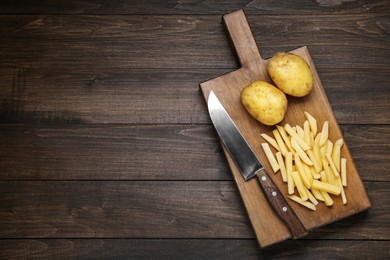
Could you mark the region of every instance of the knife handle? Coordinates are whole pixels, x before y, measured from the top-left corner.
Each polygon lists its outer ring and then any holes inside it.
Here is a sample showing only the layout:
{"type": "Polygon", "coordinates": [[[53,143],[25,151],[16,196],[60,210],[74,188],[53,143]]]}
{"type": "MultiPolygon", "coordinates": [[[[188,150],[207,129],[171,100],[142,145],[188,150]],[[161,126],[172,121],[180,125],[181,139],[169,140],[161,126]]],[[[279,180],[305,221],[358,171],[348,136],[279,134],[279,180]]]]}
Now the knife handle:
{"type": "Polygon", "coordinates": [[[273,181],[268,175],[264,168],[257,171],[256,174],[263,190],[268,200],[275,211],[286,224],[290,231],[293,238],[296,239],[304,236],[308,234],[306,229],[296,214],[288,204],[286,200],[273,181]]]}

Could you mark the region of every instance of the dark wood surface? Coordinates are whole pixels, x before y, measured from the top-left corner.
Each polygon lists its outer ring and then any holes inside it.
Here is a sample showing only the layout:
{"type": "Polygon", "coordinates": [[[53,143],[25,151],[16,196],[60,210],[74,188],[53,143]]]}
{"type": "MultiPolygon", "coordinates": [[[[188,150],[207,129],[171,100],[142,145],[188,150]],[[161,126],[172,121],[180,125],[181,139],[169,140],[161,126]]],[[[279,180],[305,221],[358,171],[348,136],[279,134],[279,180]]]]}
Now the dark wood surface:
{"type": "Polygon", "coordinates": [[[390,107],[389,103],[390,45],[390,4],[385,1],[276,1],[57,1],[0,1],[0,259],[108,258],[251,259],[336,259],[388,259],[390,247],[390,107]],[[221,22],[222,14],[243,8],[265,59],[277,51],[284,51],[307,46],[372,203],[372,208],[368,211],[320,228],[301,240],[291,240],[260,250],[211,122],[199,89],[199,83],[239,68],[221,22]]]}

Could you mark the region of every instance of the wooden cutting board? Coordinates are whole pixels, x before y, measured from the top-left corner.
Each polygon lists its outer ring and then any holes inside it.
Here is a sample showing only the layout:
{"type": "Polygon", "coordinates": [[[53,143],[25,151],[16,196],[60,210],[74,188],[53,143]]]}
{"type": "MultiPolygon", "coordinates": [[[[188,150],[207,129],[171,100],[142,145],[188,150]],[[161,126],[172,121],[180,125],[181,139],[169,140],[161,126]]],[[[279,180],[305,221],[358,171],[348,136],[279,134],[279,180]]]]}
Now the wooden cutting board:
{"type": "MultiPolygon", "coordinates": [[[[247,113],[240,100],[240,93],[243,88],[256,80],[271,82],[266,69],[268,60],[262,59],[244,13],[241,9],[223,16],[223,21],[242,68],[202,83],[200,87],[206,101],[211,90],[213,90],[244,136],[273,179],[283,195],[287,196],[287,185],[282,182],[280,173],[274,174],[261,148],[261,143],[265,141],[260,137],[260,133],[266,133],[272,136],[272,131],[275,127],[266,126],[256,121],[247,113]]],[[[347,158],[347,167],[348,185],[345,190],[348,203],[343,205],[340,196],[332,196],[335,205],[328,207],[323,203],[318,204],[316,212],[303,207],[288,199],[287,200],[304,225],[309,231],[319,227],[339,220],[370,208],[370,203],[366,192],[350,153],[348,146],[345,142],[341,152],[342,157],[347,158]]],[[[288,229],[271,208],[261,190],[256,178],[245,181],[236,167],[229,154],[224,150],[225,154],[257,238],[261,247],[265,247],[284,240],[291,237],[288,229]]],[[[314,88],[308,96],[301,98],[295,98],[288,96],[288,108],[285,118],[279,125],[287,123],[291,125],[302,125],[305,120],[304,111],[309,111],[317,120],[320,132],[324,121],[328,120],[330,129],[329,139],[334,141],[343,136],[327,98],[312,60],[306,47],[301,47],[290,52],[302,57],[309,63],[315,79],[314,88]]]]}

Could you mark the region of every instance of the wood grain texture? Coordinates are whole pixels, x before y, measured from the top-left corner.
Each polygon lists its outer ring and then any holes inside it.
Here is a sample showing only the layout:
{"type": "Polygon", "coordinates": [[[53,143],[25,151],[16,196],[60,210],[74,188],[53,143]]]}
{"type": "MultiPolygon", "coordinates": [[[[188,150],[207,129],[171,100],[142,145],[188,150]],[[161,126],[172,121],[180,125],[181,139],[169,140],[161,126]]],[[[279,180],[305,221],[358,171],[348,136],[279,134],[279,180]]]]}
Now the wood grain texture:
{"type": "MultiPolygon", "coordinates": [[[[144,16],[140,15],[126,16],[90,16],[28,15],[12,16],[2,15],[0,19],[0,34],[1,40],[0,67],[19,68],[22,64],[24,68],[55,68],[70,67],[84,69],[89,68],[91,63],[99,63],[106,68],[124,69],[145,68],[236,68],[236,62],[229,47],[226,35],[220,23],[221,15],[209,16],[198,15],[188,16],[144,16]]],[[[258,43],[264,58],[272,56],[275,52],[295,49],[302,46],[308,46],[317,68],[372,68],[372,63],[377,68],[388,68],[390,64],[389,53],[390,45],[387,39],[389,28],[389,17],[384,14],[375,15],[337,16],[333,17],[317,15],[261,16],[248,16],[255,39],[258,43]]]]}
{"type": "MultiPolygon", "coordinates": [[[[18,15],[19,16],[0,16],[0,50],[0,78],[3,83],[0,92],[0,118],[2,122],[87,123],[133,123],[138,124],[163,123],[208,123],[208,117],[197,90],[197,83],[237,68],[237,64],[220,23],[220,16],[40,16],[18,15]]],[[[387,124],[390,120],[390,112],[386,81],[381,80],[388,72],[389,63],[388,18],[384,15],[338,16],[330,21],[324,16],[308,15],[302,20],[300,16],[276,16],[248,17],[256,40],[265,59],[277,51],[290,50],[307,44],[340,123],[366,123],[387,124]]]]}
{"type": "MultiPolygon", "coordinates": [[[[52,125],[27,124],[23,125],[2,125],[0,132],[0,141],[1,145],[0,154],[0,180],[156,180],[233,180],[231,172],[224,157],[213,126],[209,125],[153,125],[113,126],[100,125],[90,126],[70,125],[72,126],[52,125]]],[[[366,181],[390,181],[390,163],[387,159],[390,147],[390,127],[386,125],[381,126],[361,125],[340,126],[345,140],[348,144],[362,179],[366,181]]]]}
{"type": "Polygon", "coordinates": [[[28,13],[33,14],[108,14],[142,14],[146,15],[155,14],[217,14],[221,15],[239,9],[243,9],[248,13],[254,13],[259,15],[270,14],[292,14],[323,13],[352,14],[389,12],[389,4],[384,0],[378,0],[366,2],[342,0],[338,1],[330,0],[321,0],[313,2],[293,2],[286,0],[276,2],[268,0],[267,1],[247,0],[217,1],[191,0],[176,1],[172,0],[162,1],[158,1],[154,0],[146,2],[141,0],[125,1],[112,1],[106,0],[94,1],[88,0],[78,1],[74,0],[70,1],[63,0],[57,1],[55,5],[49,0],[41,0],[32,2],[25,0],[3,0],[0,4],[0,14],[24,14],[28,13]]]}
{"type": "Polygon", "coordinates": [[[390,244],[386,241],[361,241],[315,240],[287,241],[283,243],[283,251],[278,247],[272,247],[262,250],[257,247],[255,240],[221,239],[206,240],[192,239],[27,239],[12,240],[2,239],[0,245],[0,258],[5,259],[33,258],[38,259],[59,259],[63,258],[92,259],[100,258],[163,259],[171,258],[190,259],[261,259],[265,258],[290,259],[304,259],[311,260],[313,255],[319,255],[324,259],[333,259],[337,258],[350,259],[370,259],[374,254],[376,259],[387,259],[389,254],[388,249],[390,244]]]}
{"type": "MultiPolygon", "coordinates": [[[[0,70],[0,81],[3,85],[0,89],[0,123],[67,124],[174,124],[210,124],[209,116],[198,88],[199,82],[230,72],[232,68],[216,69],[121,69],[107,68],[101,63],[90,62],[89,68],[80,68],[74,69],[71,63],[66,68],[48,67],[38,68],[6,68],[0,70]]],[[[318,69],[324,88],[339,124],[388,124],[390,120],[390,108],[388,86],[384,79],[388,74],[388,70],[384,69],[372,68],[368,69],[318,69]]]]}
{"type": "Polygon", "coordinates": [[[232,179],[225,160],[221,155],[221,149],[211,126],[183,126],[179,125],[165,126],[102,126],[46,127],[17,125],[19,126],[2,126],[0,133],[0,141],[2,145],[0,152],[0,169],[2,173],[0,179],[5,180],[17,179],[22,180],[51,180],[86,180],[90,179],[101,180],[214,180],[232,179]]]}
{"type": "Polygon", "coordinates": [[[293,1],[246,0],[214,1],[195,0],[167,1],[47,0],[1,0],[0,8],[0,259],[7,259],[226,259],[370,259],[389,259],[389,150],[390,144],[389,129],[390,115],[388,83],[389,67],[389,18],[390,6],[387,0],[357,1],[341,0],[293,1]],[[245,10],[260,50],[266,59],[276,52],[308,46],[329,100],[373,204],[372,210],[323,227],[311,233],[309,237],[298,241],[289,240],[262,250],[258,246],[243,205],[198,89],[198,83],[235,70],[239,67],[220,21],[222,15],[241,8],[245,10]]]}
{"type": "MultiPolygon", "coordinates": [[[[0,238],[18,239],[29,238],[174,238],[192,238],[213,239],[218,238],[241,239],[254,239],[255,236],[234,182],[230,181],[0,181],[0,189],[2,193],[0,200],[0,238]]],[[[372,201],[372,208],[368,211],[312,231],[305,239],[390,240],[390,182],[366,182],[365,186],[372,201]]]]}

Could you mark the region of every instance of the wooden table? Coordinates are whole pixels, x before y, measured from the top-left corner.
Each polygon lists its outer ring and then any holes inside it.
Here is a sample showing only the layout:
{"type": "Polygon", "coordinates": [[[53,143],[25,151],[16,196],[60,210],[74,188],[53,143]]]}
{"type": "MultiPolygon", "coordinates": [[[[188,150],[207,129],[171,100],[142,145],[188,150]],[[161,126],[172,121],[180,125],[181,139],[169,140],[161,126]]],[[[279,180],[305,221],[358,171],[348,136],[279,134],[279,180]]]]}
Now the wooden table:
{"type": "Polygon", "coordinates": [[[390,247],[390,107],[389,103],[390,45],[390,4],[384,0],[374,0],[364,4],[360,1],[309,1],[302,3],[291,1],[59,1],[5,1],[0,4],[0,259],[46,258],[85,258],[240,259],[278,258],[315,259],[388,259],[390,247]],[[301,240],[291,240],[260,250],[199,90],[199,83],[236,69],[238,65],[221,22],[222,14],[243,8],[264,59],[278,52],[307,46],[371,200],[372,208],[368,211],[320,228],[301,240]]]}

